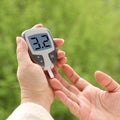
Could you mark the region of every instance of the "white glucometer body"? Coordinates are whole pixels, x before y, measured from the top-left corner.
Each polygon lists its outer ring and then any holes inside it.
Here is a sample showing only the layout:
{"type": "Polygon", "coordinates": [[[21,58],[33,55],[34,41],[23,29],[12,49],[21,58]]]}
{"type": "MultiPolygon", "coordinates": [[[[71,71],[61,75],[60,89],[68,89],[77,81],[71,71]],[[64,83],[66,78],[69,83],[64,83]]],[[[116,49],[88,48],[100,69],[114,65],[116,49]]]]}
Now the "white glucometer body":
{"type": "Polygon", "coordinates": [[[29,53],[31,58],[33,62],[38,64],[42,67],[44,71],[48,71],[50,77],[53,78],[54,76],[51,70],[54,66],[56,63],[57,55],[53,40],[53,39],[48,29],[46,28],[32,28],[27,30],[22,33],[22,36],[26,41],[28,45],[29,49],[29,53]]]}

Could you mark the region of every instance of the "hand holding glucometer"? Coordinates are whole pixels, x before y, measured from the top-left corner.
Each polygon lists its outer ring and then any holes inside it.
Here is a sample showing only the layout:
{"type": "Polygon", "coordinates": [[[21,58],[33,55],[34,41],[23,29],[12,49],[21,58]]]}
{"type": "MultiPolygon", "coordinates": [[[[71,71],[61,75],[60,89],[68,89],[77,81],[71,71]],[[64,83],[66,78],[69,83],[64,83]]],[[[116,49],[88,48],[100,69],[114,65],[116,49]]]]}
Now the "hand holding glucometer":
{"type": "Polygon", "coordinates": [[[44,71],[48,71],[48,73],[50,77],[51,78],[55,77],[54,76],[51,70],[54,66],[56,64],[57,58],[57,54],[54,44],[53,39],[48,29],[46,28],[34,28],[26,30],[22,33],[22,37],[25,39],[27,44],[28,44],[29,50],[29,54],[33,62],[40,65],[43,69],[44,71]]]}

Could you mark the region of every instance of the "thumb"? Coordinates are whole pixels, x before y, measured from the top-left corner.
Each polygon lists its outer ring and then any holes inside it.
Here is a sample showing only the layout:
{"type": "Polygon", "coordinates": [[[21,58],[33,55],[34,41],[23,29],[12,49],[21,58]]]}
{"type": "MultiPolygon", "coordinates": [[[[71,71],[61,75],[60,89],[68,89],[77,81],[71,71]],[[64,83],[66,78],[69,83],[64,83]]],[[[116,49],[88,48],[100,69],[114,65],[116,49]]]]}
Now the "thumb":
{"type": "Polygon", "coordinates": [[[31,61],[28,51],[28,47],[25,41],[22,37],[18,37],[16,38],[17,48],[16,50],[18,63],[19,66],[23,66],[31,62],[31,61]]]}
{"type": "Polygon", "coordinates": [[[117,82],[113,80],[110,76],[100,71],[96,71],[95,73],[95,77],[98,83],[103,87],[109,92],[113,92],[117,91],[120,86],[117,82]]]}

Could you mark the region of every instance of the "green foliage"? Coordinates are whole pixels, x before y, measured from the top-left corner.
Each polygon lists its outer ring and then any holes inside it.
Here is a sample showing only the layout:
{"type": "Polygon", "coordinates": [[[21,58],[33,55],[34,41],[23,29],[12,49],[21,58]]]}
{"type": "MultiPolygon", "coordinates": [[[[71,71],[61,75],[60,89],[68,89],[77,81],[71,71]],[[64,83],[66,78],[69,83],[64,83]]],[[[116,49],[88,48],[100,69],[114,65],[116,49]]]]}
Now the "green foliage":
{"type": "MultiPolygon", "coordinates": [[[[120,46],[119,48],[120,40],[119,42],[120,36],[120,20],[119,16],[120,12],[120,2],[115,0],[77,0],[75,1],[71,0],[67,1],[63,0],[56,1],[58,0],[23,0],[25,1],[14,0],[10,1],[6,0],[2,0],[0,4],[0,114],[1,120],[5,119],[16,107],[20,101],[20,94],[19,87],[16,76],[17,67],[16,52],[16,45],[15,40],[16,36],[20,36],[21,32],[29,28],[38,23],[43,23],[45,27],[48,27],[51,31],[54,37],[59,37],[65,39],[65,43],[62,48],[66,53],[68,59],[68,63],[73,67],[76,72],[93,84],[97,86],[94,79],[93,75],[96,70],[101,70],[111,75],[115,79],[120,82],[119,78],[120,66],[120,46]]],[[[72,116],[66,107],[65,107],[56,99],[52,107],[52,114],[56,120],[65,120],[70,119],[75,120],[76,118],[72,116]]]]}

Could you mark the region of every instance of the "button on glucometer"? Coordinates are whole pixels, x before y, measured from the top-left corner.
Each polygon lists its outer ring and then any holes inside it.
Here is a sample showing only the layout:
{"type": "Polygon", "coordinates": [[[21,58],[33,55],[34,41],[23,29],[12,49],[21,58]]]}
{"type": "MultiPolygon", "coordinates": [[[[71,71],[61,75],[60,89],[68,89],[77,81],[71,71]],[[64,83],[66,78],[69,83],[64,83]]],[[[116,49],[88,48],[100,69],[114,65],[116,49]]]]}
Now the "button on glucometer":
{"type": "Polygon", "coordinates": [[[37,63],[41,65],[42,66],[44,66],[45,63],[44,62],[43,56],[41,55],[35,55],[34,57],[37,63]]]}
{"type": "Polygon", "coordinates": [[[49,52],[49,57],[52,63],[55,64],[56,60],[55,57],[56,59],[56,54],[55,53],[56,51],[55,50],[53,51],[50,53],[49,52]]]}

